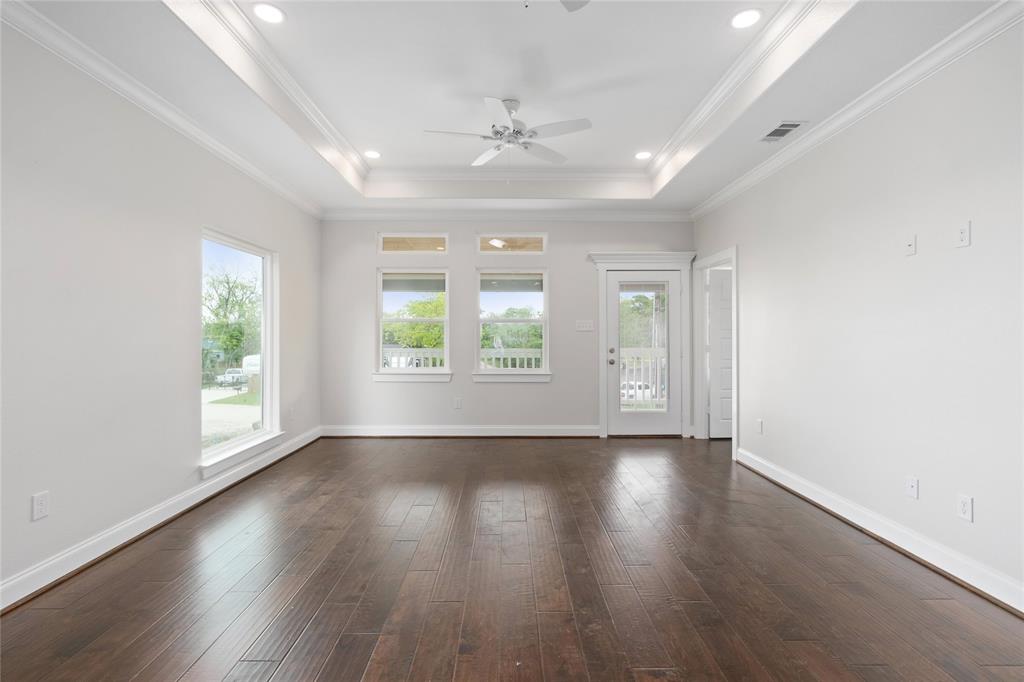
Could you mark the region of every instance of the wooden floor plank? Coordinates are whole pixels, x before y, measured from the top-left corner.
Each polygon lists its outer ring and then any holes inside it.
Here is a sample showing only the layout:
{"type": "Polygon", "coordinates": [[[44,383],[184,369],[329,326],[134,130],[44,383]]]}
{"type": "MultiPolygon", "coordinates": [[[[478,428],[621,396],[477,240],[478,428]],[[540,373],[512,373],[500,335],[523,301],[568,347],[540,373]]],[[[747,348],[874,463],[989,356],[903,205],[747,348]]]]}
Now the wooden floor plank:
{"type": "Polygon", "coordinates": [[[1023,680],[1024,622],[731,461],[728,443],[672,439],[608,440],[324,439],[242,482],[0,619],[0,675],[3,679],[288,680],[622,680],[1023,680]]]}

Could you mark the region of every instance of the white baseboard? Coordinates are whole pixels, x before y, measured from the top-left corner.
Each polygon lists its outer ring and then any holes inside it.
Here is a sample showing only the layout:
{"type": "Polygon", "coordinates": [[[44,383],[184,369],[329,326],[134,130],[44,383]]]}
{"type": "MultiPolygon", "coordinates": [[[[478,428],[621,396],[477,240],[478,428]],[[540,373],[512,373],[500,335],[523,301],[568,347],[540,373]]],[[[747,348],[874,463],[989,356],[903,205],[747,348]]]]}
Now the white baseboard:
{"type": "Polygon", "coordinates": [[[529,426],[507,425],[330,425],[323,427],[323,436],[368,436],[385,437],[389,436],[482,437],[492,436],[513,437],[543,436],[550,437],[568,436],[583,437],[597,437],[600,433],[599,425],[537,425],[529,426]]]}
{"type": "Polygon", "coordinates": [[[318,426],[280,444],[175,496],[38,563],[0,582],[0,607],[5,607],[69,574],[115,548],[133,539],[254,472],[274,462],[319,438],[323,428],[318,426]]]}
{"type": "Polygon", "coordinates": [[[869,509],[828,490],[802,477],[772,463],[740,447],[737,457],[738,461],[770,479],[802,495],[856,525],[901,548],[934,566],[960,579],[979,590],[1019,610],[1024,610],[1024,582],[1019,581],[976,560],[869,509]]]}

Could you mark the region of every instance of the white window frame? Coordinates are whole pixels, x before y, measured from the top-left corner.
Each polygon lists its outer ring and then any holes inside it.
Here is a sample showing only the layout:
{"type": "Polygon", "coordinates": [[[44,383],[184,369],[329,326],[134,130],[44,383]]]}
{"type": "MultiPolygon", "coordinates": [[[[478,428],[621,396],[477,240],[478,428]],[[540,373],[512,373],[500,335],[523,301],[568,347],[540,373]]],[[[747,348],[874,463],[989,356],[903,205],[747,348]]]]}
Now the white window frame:
{"type": "Polygon", "coordinates": [[[450,242],[448,233],[440,232],[378,232],[377,237],[377,250],[379,255],[389,256],[392,255],[407,255],[411,254],[420,255],[425,255],[444,256],[448,255],[450,242]],[[385,251],[383,242],[386,237],[391,238],[440,238],[444,240],[444,250],[417,250],[385,251]]]}
{"type": "Polygon", "coordinates": [[[475,245],[478,255],[487,256],[540,256],[546,254],[548,242],[548,236],[546,232],[485,232],[477,234],[475,245]],[[536,238],[538,237],[542,239],[541,251],[484,251],[481,246],[481,242],[486,239],[519,238],[536,238]]]}
{"type": "MultiPolygon", "coordinates": [[[[283,441],[284,433],[281,429],[279,390],[279,331],[278,308],[279,295],[278,278],[278,254],[269,249],[220,231],[204,227],[200,241],[200,259],[202,255],[202,241],[212,241],[262,258],[262,312],[260,366],[261,378],[263,382],[261,405],[263,427],[258,431],[235,438],[205,450],[201,450],[200,471],[204,479],[234,466],[273,447],[283,441]]],[[[200,336],[202,322],[200,318],[200,336]]]]}
{"type": "Polygon", "coordinates": [[[434,268],[377,267],[376,329],[374,382],[448,382],[451,378],[450,351],[450,328],[451,306],[450,278],[448,269],[434,268]],[[445,318],[412,318],[407,321],[434,322],[442,322],[444,326],[444,367],[406,368],[384,368],[383,363],[383,278],[384,274],[443,274],[445,285],[445,318]]]}
{"type": "Polygon", "coordinates": [[[475,353],[475,368],[473,374],[473,381],[478,383],[499,382],[516,383],[539,382],[550,382],[552,374],[550,365],[549,306],[550,294],[547,268],[507,268],[477,267],[476,272],[477,302],[477,313],[476,336],[474,341],[475,353]],[[490,322],[525,323],[533,324],[542,323],[542,369],[531,369],[512,368],[504,369],[482,369],[480,341],[483,324],[490,322]],[[542,279],[543,297],[543,309],[541,318],[496,320],[483,318],[480,313],[481,307],[481,280],[483,275],[498,275],[516,274],[525,275],[540,275],[542,279]]]}

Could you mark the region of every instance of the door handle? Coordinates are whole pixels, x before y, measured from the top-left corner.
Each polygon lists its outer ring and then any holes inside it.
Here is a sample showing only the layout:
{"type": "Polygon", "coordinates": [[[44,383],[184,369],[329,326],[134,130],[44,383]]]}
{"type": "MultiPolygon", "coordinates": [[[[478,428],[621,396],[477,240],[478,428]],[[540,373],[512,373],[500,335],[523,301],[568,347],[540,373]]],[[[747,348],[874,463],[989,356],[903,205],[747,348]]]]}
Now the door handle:
{"type": "Polygon", "coordinates": [[[615,360],[614,358],[610,358],[608,361],[609,366],[610,365],[614,365],[615,364],[615,360]]]}
{"type": "Polygon", "coordinates": [[[615,348],[614,347],[610,347],[608,351],[611,355],[612,354],[615,352],[615,348]]]}

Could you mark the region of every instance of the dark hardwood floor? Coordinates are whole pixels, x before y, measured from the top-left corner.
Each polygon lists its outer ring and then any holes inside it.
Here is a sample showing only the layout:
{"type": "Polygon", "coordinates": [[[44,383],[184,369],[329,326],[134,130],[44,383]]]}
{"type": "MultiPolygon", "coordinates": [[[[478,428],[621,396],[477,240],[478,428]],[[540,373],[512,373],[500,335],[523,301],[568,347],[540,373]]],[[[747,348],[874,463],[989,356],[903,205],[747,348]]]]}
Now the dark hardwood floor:
{"type": "Polygon", "coordinates": [[[462,680],[476,682],[495,680],[1024,680],[1024,622],[729,461],[728,443],[681,440],[397,440],[323,440],[236,486],[2,618],[1,669],[3,680],[462,680]]]}

